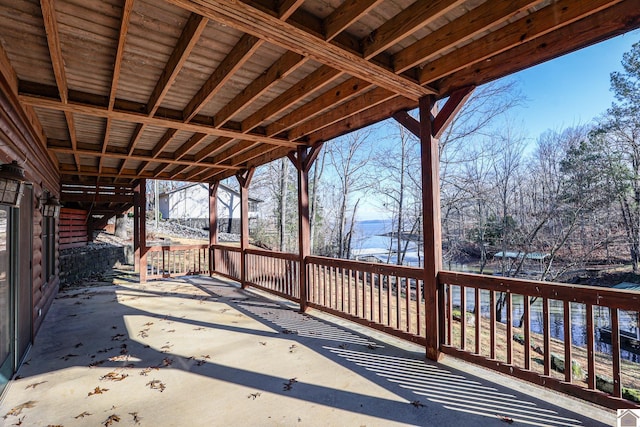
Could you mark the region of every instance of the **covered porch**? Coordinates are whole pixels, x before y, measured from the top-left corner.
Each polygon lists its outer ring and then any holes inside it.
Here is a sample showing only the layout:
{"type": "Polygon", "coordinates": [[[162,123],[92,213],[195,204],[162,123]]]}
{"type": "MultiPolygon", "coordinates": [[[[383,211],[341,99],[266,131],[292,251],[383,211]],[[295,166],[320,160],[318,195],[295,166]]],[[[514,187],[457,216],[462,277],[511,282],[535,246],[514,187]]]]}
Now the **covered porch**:
{"type": "MultiPolygon", "coordinates": [[[[201,381],[223,382],[232,389],[198,394],[208,405],[222,408],[227,399],[239,395],[243,414],[257,416],[250,408],[268,399],[290,411],[280,423],[298,422],[291,400],[319,418],[348,413],[362,415],[362,423],[393,422],[424,424],[458,404],[459,380],[434,363],[449,355],[614,409],[638,406],[628,398],[640,388],[621,356],[619,314],[639,311],[640,293],[448,272],[442,268],[438,139],[477,86],[640,27],[640,11],[635,0],[418,1],[406,0],[180,0],[150,1],[0,0],[0,161],[21,160],[25,174],[9,181],[26,188],[24,199],[2,207],[7,242],[1,298],[0,393],[18,368],[34,382],[15,380],[10,389],[35,396],[55,381],[39,377],[47,372],[96,377],[89,359],[102,360],[101,349],[123,350],[148,362],[108,360],[90,390],[73,391],[73,397],[90,400],[117,395],[99,390],[137,382],[154,394],[144,404],[155,409],[172,392],[170,374],[191,375],[202,367],[201,381]],[[335,138],[392,117],[420,140],[424,268],[373,264],[314,256],[309,245],[309,172],[321,148],[335,138]],[[46,315],[60,285],[59,252],[63,245],[82,245],[112,217],[133,208],[136,276],[106,290],[57,300],[59,308],[46,315]],[[256,167],[287,157],[297,170],[298,252],[281,253],[250,248],[248,230],[248,190],[256,167]],[[149,247],[146,240],[146,181],[151,179],[199,182],[210,185],[210,240],[205,246],[149,247]],[[236,177],[243,201],[240,247],[220,245],[216,237],[216,190],[221,180],[236,177]],[[447,377],[448,392],[429,402],[438,410],[422,418],[420,404],[411,405],[422,383],[405,383],[406,374],[390,381],[357,366],[358,359],[379,366],[388,365],[435,382],[431,375],[447,377]],[[406,353],[384,345],[384,357],[377,340],[304,315],[315,309],[420,346],[421,352],[406,353]],[[596,346],[595,310],[611,313],[611,353],[603,356],[596,346]],[[260,289],[295,304],[297,311],[283,311],[271,302],[244,300],[248,288],[260,289]],[[264,361],[256,349],[268,351],[273,347],[283,349],[286,357],[310,353],[291,375],[280,354],[264,361]],[[196,342],[196,348],[175,353],[178,323],[190,341],[205,327],[213,336],[196,342]],[[94,352],[80,357],[85,338],[76,340],[72,329],[90,326],[100,343],[94,352]],[[291,333],[308,322],[339,333],[339,341],[291,333]],[[80,232],[46,208],[58,200],[82,219],[80,232]],[[113,305],[117,318],[110,322],[82,309],[100,298],[113,305]],[[571,344],[575,315],[585,319],[585,345],[571,344]],[[188,275],[219,275],[238,283],[242,290],[212,279],[165,280],[188,275]],[[522,299],[522,328],[514,329],[513,299],[522,299]],[[543,332],[531,331],[532,304],[539,308],[543,332]],[[157,343],[143,344],[162,323],[172,321],[157,343]],[[24,358],[37,333],[38,361],[35,365],[24,358]],[[284,327],[272,315],[278,311],[294,323],[284,327]],[[218,315],[238,315],[219,328],[218,315]],[[358,387],[338,383],[343,372],[358,387]],[[495,305],[499,298],[505,310],[505,323],[495,305]],[[168,297],[172,308],[153,306],[168,297]],[[199,304],[187,313],[175,315],[190,304],[199,304]],[[317,361],[319,371],[304,371],[317,361]],[[141,308],[125,302],[147,301],[141,308]],[[579,375],[572,361],[581,358],[579,375]],[[216,361],[227,350],[233,357],[216,361]],[[71,318],[68,334],[61,326],[71,318]]],[[[174,395],[180,411],[193,409],[190,419],[203,414],[189,404],[195,386],[174,395]]],[[[480,403],[461,416],[455,411],[456,422],[476,425],[480,403]]],[[[127,407],[127,411],[150,419],[162,413],[127,407]]],[[[135,403],[136,392],[125,390],[117,396],[135,403]]],[[[518,395],[518,403],[534,399],[518,395]]]]}
{"type": "Polygon", "coordinates": [[[616,413],[502,376],[490,375],[485,371],[447,357],[439,363],[424,360],[423,348],[312,310],[303,314],[288,302],[241,288],[238,283],[220,277],[190,276],[139,284],[137,275],[127,271],[116,271],[102,280],[61,292],[55,300],[34,345],[0,405],[0,415],[6,425],[102,425],[118,418],[122,425],[202,426],[219,425],[421,425],[502,426],[511,419],[517,424],[556,426],[580,426],[613,425],[616,413]]]}

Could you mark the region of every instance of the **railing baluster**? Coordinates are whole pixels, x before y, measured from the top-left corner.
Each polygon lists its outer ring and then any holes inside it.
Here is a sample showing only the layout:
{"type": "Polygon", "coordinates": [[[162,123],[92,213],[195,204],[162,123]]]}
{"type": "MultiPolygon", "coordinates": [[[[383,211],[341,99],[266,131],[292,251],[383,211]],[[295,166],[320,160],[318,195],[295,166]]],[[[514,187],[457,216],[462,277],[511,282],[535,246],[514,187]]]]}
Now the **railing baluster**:
{"type": "Polygon", "coordinates": [[[544,336],[543,340],[544,352],[544,376],[550,376],[551,359],[550,352],[551,347],[550,342],[550,322],[549,301],[547,298],[543,298],[543,320],[544,336]]]}
{"type": "Polygon", "coordinates": [[[523,314],[524,320],[524,367],[527,371],[531,369],[531,344],[530,327],[531,323],[530,318],[530,300],[528,295],[523,295],[523,304],[524,312],[523,314]]]}
{"type": "Polygon", "coordinates": [[[596,386],[595,375],[595,346],[593,310],[593,305],[588,303],[586,306],[586,312],[587,356],[588,376],[587,380],[589,389],[595,390],[596,386]]]}
{"type": "Polygon", "coordinates": [[[388,326],[392,326],[392,295],[391,276],[387,275],[386,275],[387,301],[387,324],[388,326]]]}
{"type": "Polygon", "coordinates": [[[512,300],[512,295],[510,291],[506,295],[506,308],[507,312],[506,325],[506,333],[507,355],[507,364],[511,365],[513,362],[513,337],[512,300]]]}
{"type": "Polygon", "coordinates": [[[490,358],[495,361],[496,358],[496,305],[495,296],[496,292],[492,290],[490,292],[490,354],[490,358]]]}
{"type": "Polygon", "coordinates": [[[460,347],[464,351],[466,348],[466,289],[464,286],[460,286],[460,347]]]}
{"type": "Polygon", "coordinates": [[[563,302],[564,332],[564,359],[565,381],[571,384],[572,380],[572,345],[571,322],[571,306],[569,301],[565,300],[563,302]]]}
{"type": "Polygon", "coordinates": [[[475,297],[475,353],[479,355],[481,352],[481,307],[480,294],[480,290],[477,286],[474,291],[475,297]]]}
{"type": "Polygon", "coordinates": [[[395,281],[396,303],[396,328],[399,330],[403,329],[402,328],[401,304],[400,293],[401,295],[400,282],[398,275],[394,275],[395,281]]]}
{"type": "Polygon", "coordinates": [[[406,277],[403,277],[404,281],[405,295],[406,319],[406,331],[410,333],[412,329],[411,327],[412,319],[411,313],[410,294],[410,279],[406,277]]]}
{"type": "MultiPolygon", "coordinates": [[[[378,305],[378,323],[382,323],[383,311],[382,290],[382,279],[380,274],[379,273],[374,275],[372,272],[372,277],[373,277],[377,277],[377,283],[378,305]]],[[[375,278],[374,278],[373,283],[374,281],[374,286],[376,282],[375,278]]]]}
{"type": "Polygon", "coordinates": [[[340,273],[341,293],[341,311],[345,312],[345,283],[344,279],[345,279],[344,269],[340,266],[340,273]]]}
{"type": "Polygon", "coordinates": [[[452,325],[453,317],[453,306],[452,289],[452,285],[445,285],[446,299],[446,306],[447,338],[446,343],[449,345],[453,345],[453,329],[452,325]]]}
{"type": "Polygon", "coordinates": [[[621,390],[622,390],[620,372],[620,346],[619,323],[619,313],[617,308],[610,308],[611,328],[612,365],[613,371],[613,396],[618,398],[622,397],[621,390]]]}

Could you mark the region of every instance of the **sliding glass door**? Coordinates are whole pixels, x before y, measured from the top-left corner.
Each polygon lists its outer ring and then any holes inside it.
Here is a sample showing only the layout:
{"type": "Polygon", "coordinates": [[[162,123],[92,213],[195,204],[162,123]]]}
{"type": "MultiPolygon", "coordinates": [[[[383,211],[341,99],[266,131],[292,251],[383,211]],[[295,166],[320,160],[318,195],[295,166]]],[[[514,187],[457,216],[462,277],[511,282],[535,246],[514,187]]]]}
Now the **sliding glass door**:
{"type": "Polygon", "coordinates": [[[14,311],[13,297],[10,280],[10,238],[9,234],[10,210],[7,206],[0,205],[0,394],[3,390],[14,371],[14,311]]]}

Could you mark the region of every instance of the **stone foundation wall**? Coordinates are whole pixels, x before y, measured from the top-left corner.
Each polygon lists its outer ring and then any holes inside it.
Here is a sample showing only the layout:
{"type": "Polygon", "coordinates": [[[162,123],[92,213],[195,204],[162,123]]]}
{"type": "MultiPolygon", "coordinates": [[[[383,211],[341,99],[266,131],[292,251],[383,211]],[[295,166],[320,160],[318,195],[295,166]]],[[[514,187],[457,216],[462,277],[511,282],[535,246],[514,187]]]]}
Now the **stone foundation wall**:
{"type": "Polygon", "coordinates": [[[118,264],[132,264],[133,260],[131,247],[124,246],[104,245],[90,245],[84,247],[67,249],[61,250],[59,254],[60,282],[61,287],[65,286],[101,273],[108,271],[118,264]]]}

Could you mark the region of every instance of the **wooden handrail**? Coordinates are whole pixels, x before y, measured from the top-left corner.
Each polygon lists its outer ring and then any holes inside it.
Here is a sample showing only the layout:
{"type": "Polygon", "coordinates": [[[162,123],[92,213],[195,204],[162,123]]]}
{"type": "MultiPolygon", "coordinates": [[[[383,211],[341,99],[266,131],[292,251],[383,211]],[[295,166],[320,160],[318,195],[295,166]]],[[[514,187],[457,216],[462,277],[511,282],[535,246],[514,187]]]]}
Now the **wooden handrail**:
{"type": "Polygon", "coordinates": [[[494,291],[525,295],[532,297],[542,297],[550,299],[615,308],[626,310],[637,311],[640,306],[640,291],[616,290],[589,286],[525,280],[521,279],[445,271],[441,271],[438,276],[440,285],[471,286],[494,291]]]}

